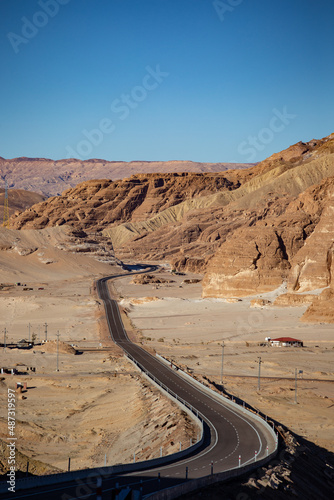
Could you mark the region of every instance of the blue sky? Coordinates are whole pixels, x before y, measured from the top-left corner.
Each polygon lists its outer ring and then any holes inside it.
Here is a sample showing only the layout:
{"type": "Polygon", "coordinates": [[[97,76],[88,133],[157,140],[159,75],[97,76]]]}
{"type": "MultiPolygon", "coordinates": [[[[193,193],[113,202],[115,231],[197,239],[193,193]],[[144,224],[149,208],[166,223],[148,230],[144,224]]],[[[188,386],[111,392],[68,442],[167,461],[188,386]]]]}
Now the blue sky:
{"type": "Polygon", "coordinates": [[[0,5],[0,53],[2,68],[0,83],[0,156],[7,158],[22,156],[59,159],[74,156],[82,159],[99,158],[110,160],[189,160],[205,162],[237,162],[258,161],[298,141],[323,137],[333,132],[333,85],[334,81],[333,34],[334,4],[333,0],[216,0],[1,0],[0,5]]]}

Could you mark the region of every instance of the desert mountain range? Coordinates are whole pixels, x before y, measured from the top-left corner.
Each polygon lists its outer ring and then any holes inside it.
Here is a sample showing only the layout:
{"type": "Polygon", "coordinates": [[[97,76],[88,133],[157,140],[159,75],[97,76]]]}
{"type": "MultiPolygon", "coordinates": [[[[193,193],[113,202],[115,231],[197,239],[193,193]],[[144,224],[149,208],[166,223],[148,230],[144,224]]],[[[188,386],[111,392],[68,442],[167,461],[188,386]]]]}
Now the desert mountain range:
{"type": "Polygon", "coordinates": [[[10,189],[21,189],[39,193],[46,197],[62,194],[64,190],[75,187],[78,183],[94,179],[108,179],[117,180],[127,178],[134,174],[141,173],[157,173],[194,172],[198,173],[205,172],[220,172],[230,169],[240,169],[247,168],[253,164],[245,163],[203,163],[188,161],[138,161],[128,162],[93,159],[82,161],[75,159],[54,160],[42,158],[29,158],[23,157],[11,159],[0,158],[0,181],[6,179],[10,189]]]}
{"type": "Polygon", "coordinates": [[[250,168],[204,173],[154,173],[136,174],[127,179],[115,181],[107,180],[90,180],[67,190],[60,196],[52,197],[11,218],[11,227],[18,229],[41,229],[52,226],[71,225],[75,230],[94,231],[110,238],[118,257],[139,260],[169,261],[174,268],[204,273],[203,297],[235,297],[270,292],[285,283],[287,292],[281,303],[291,304],[306,301],[311,304],[303,319],[309,321],[333,321],[334,290],[333,271],[334,231],[333,226],[334,196],[334,133],[322,139],[298,143],[250,168]]]}

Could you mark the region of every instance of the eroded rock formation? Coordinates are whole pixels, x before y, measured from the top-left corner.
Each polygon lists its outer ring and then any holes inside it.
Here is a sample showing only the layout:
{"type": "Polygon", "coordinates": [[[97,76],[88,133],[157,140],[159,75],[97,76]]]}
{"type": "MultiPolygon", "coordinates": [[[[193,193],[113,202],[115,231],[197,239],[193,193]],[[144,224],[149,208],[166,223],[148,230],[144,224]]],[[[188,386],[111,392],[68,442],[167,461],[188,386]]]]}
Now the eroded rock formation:
{"type": "Polygon", "coordinates": [[[50,198],[44,202],[35,205],[25,212],[12,218],[11,225],[17,229],[26,228],[41,229],[47,226],[53,226],[69,224],[81,229],[93,228],[97,230],[113,224],[120,224],[127,221],[142,221],[170,207],[177,205],[186,200],[226,190],[236,189],[241,184],[232,182],[222,174],[203,174],[181,173],[179,174],[141,174],[135,175],[128,179],[114,182],[110,180],[93,180],[82,183],[72,189],[67,190],[60,196],[50,198]]]}
{"type": "MultiPolygon", "coordinates": [[[[203,297],[237,297],[272,291],[286,281],[288,289],[287,301],[298,304],[307,302],[293,297],[301,293],[332,286],[334,239],[333,219],[334,209],[334,133],[326,138],[305,143],[300,142],[248,169],[205,174],[138,174],[122,181],[101,180],[85,182],[12,218],[11,222],[14,228],[39,228],[68,224],[79,230],[101,232],[110,239],[118,257],[122,259],[168,261],[174,269],[205,273],[203,284],[203,297]]],[[[304,317],[304,321],[331,316],[325,310],[324,304],[331,305],[332,294],[320,290],[304,317]]]]}

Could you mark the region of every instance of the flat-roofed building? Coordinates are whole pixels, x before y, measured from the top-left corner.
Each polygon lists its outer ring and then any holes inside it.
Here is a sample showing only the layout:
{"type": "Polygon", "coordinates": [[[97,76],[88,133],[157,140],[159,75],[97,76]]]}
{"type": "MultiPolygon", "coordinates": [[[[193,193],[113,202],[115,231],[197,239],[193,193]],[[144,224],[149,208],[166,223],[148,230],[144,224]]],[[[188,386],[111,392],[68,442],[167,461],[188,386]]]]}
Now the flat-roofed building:
{"type": "Polygon", "coordinates": [[[289,346],[298,347],[303,347],[303,342],[300,340],[289,337],[279,337],[281,338],[271,339],[269,343],[273,346],[280,347],[291,347],[289,346]]]}

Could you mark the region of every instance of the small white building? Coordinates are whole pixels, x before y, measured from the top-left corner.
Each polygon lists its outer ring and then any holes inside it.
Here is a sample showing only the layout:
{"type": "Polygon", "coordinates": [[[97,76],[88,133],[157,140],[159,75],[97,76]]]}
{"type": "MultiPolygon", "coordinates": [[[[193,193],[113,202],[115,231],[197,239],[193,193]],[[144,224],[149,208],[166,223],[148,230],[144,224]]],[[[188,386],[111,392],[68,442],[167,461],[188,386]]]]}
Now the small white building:
{"type": "Polygon", "coordinates": [[[303,342],[300,340],[289,337],[279,337],[281,338],[271,339],[270,342],[271,346],[278,347],[303,347],[303,342]]]}

